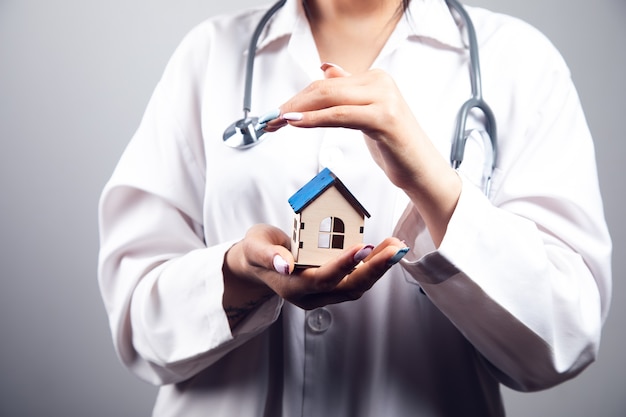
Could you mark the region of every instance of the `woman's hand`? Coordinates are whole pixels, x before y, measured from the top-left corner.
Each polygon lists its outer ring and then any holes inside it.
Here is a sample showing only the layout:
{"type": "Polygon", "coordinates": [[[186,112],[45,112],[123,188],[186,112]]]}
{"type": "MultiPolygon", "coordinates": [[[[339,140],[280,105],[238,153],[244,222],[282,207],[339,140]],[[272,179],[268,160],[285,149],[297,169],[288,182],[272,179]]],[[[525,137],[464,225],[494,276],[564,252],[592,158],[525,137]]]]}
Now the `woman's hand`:
{"type": "Polygon", "coordinates": [[[323,64],[325,79],[314,82],[280,107],[282,116],[266,124],[266,130],[272,132],[288,124],[302,128],[325,127],[341,127],[361,130],[373,159],[383,170],[392,183],[404,190],[414,203],[426,222],[436,245],[440,243],[460,195],[461,181],[445,159],[439,153],[422,129],[391,76],[381,70],[371,70],[361,74],[352,75],[332,64],[323,64]]]}
{"type": "MultiPolygon", "coordinates": [[[[365,135],[365,139],[372,156],[394,184],[403,189],[409,189],[415,186],[425,174],[432,162],[423,163],[431,159],[421,155],[436,152],[403,98],[394,81],[388,74],[380,70],[372,70],[356,75],[351,75],[339,67],[331,64],[326,64],[322,66],[326,79],[314,82],[280,107],[282,116],[268,123],[266,129],[271,132],[280,128],[287,124],[302,128],[323,127],[341,127],[361,130],[365,135]]],[[[440,155],[437,153],[432,155],[445,164],[440,155]]]]}
{"type": "Polygon", "coordinates": [[[405,255],[408,249],[404,243],[394,238],[388,238],[376,247],[369,245],[357,245],[345,250],[337,257],[322,266],[315,268],[294,269],[294,260],[289,249],[290,241],[289,237],[279,229],[268,225],[256,225],[249,230],[244,239],[233,246],[226,254],[224,266],[224,292],[223,305],[233,328],[251,311],[268,298],[275,294],[302,308],[307,309],[358,299],[377,282],[388,269],[405,255]]]}

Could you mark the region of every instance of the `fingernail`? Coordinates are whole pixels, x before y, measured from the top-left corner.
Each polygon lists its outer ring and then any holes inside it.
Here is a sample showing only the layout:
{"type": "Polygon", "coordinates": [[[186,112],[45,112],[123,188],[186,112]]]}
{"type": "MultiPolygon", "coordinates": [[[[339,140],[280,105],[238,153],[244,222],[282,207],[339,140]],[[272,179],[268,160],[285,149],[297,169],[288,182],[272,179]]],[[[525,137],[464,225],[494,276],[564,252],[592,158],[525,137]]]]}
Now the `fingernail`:
{"type": "Polygon", "coordinates": [[[282,119],[290,121],[299,121],[303,119],[303,114],[298,112],[289,112],[282,115],[282,119]]]}
{"type": "Polygon", "coordinates": [[[253,128],[257,131],[264,129],[267,125],[268,122],[273,120],[279,117],[280,115],[280,109],[277,108],[266,113],[259,117],[256,124],[253,128]]]}
{"type": "Polygon", "coordinates": [[[280,115],[280,109],[277,108],[270,111],[266,113],[259,117],[258,122],[258,124],[266,124],[266,123],[279,117],[280,115]]]}
{"type": "Polygon", "coordinates": [[[273,265],[276,272],[283,275],[289,275],[289,263],[283,259],[280,255],[278,255],[278,254],[274,256],[273,261],[273,265]]]}
{"type": "Polygon", "coordinates": [[[387,263],[387,266],[390,267],[396,264],[408,253],[410,248],[408,246],[397,251],[395,255],[391,258],[389,260],[387,263]]]}
{"type": "Polygon", "coordinates": [[[332,67],[340,70],[345,72],[345,70],[340,66],[336,64],[328,62],[326,62],[321,65],[321,69],[322,71],[326,71],[327,69],[332,67]]]}
{"type": "Polygon", "coordinates": [[[366,245],[366,246],[362,248],[355,254],[353,258],[355,263],[359,263],[360,262],[372,253],[374,246],[372,245],[366,245]]]}

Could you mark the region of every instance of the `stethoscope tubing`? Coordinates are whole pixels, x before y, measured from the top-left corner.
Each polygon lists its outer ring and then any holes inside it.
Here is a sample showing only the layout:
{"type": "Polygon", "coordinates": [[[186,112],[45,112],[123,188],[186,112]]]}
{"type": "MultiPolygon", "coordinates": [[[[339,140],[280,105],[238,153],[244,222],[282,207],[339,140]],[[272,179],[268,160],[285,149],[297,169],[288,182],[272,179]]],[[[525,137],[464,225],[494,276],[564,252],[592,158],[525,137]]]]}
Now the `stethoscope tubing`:
{"type": "Polygon", "coordinates": [[[491,141],[492,148],[491,169],[494,170],[497,158],[497,127],[495,121],[495,117],[490,107],[484,100],[482,94],[482,77],[480,63],[479,50],[475,28],[472,20],[463,6],[456,0],[446,0],[447,4],[459,14],[465,26],[468,37],[470,60],[470,66],[471,98],[464,103],[459,110],[457,117],[457,122],[451,152],[450,160],[453,168],[457,169],[463,160],[466,138],[466,122],[471,110],[475,108],[481,110],[485,117],[485,128],[491,141]]]}
{"type": "Polygon", "coordinates": [[[243,104],[244,118],[247,118],[251,110],[251,98],[254,64],[258,40],[262,32],[269,20],[279,9],[283,7],[287,0],[280,0],[272,6],[264,15],[257,26],[251,38],[248,49],[248,53],[246,65],[246,72],[244,96],[243,104]]]}

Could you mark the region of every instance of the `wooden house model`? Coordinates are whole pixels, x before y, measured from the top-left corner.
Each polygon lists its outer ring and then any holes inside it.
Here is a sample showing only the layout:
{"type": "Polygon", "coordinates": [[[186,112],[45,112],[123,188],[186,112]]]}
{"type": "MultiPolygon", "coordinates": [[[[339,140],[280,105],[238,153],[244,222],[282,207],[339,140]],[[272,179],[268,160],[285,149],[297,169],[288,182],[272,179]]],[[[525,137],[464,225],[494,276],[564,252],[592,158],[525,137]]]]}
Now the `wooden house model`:
{"type": "Polygon", "coordinates": [[[337,255],[345,248],[363,241],[365,217],[371,216],[345,186],[327,167],[299,190],[288,200],[294,212],[294,217],[291,249],[297,266],[301,267],[318,266],[337,255]]]}

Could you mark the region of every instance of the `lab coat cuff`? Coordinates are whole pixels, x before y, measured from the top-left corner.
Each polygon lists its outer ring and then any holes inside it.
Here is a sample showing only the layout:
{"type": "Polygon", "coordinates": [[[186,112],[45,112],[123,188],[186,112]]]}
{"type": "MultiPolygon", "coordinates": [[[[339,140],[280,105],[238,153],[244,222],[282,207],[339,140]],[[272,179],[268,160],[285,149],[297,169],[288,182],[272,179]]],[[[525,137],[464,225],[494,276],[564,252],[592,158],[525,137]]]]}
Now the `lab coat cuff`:
{"type": "MultiPolygon", "coordinates": [[[[224,293],[224,279],[222,271],[223,263],[220,267],[220,273],[222,273],[222,279],[217,282],[207,283],[208,297],[213,297],[210,301],[211,305],[219,306],[219,313],[214,314],[220,323],[219,327],[225,330],[229,335],[231,340],[256,335],[271,325],[279,317],[283,303],[283,299],[276,295],[265,301],[251,312],[235,329],[231,331],[227,315],[223,308],[222,300],[224,293]]],[[[231,241],[220,245],[223,254],[222,259],[224,259],[226,252],[238,241],[231,241]]]]}
{"type": "Polygon", "coordinates": [[[480,212],[486,212],[487,208],[483,210],[480,206],[491,206],[490,202],[478,188],[462,173],[458,173],[462,181],[462,189],[455,209],[448,224],[446,232],[438,250],[434,245],[423,220],[411,202],[398,223],[397,230],[401,231],[400,237],[413,247],[411,253],[400,262],[402,266],[416,281],[426,284],[439,284],[460,273],[460,269],[452,260],[456,254],[463,252],[463,247],[470,242],[478,242],[480,231],[477,226],[480,222],[475,213],[480,212]]]}
{"type": "Polygon", "coordinates": [[[233,338],[243,338],[247,336],[253,336],[263,331],[276,321],[281,313],[284,302],[282,298],[276,295],[264,302],[253,311],[232,331],[233,338]]]}

